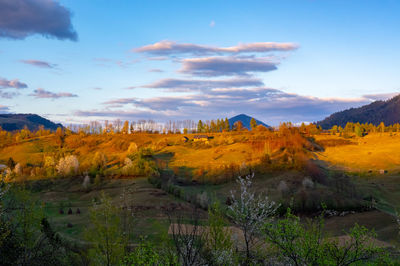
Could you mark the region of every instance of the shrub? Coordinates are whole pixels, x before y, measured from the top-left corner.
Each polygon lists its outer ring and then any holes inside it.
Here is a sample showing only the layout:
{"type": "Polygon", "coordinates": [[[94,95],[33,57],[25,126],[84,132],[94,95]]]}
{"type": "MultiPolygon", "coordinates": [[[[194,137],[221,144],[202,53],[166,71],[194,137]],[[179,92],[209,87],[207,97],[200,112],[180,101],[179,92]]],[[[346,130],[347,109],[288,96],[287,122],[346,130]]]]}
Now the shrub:
{"type": "Polygon", "coordinates": [[[78,173],[79,167],[79,162],[76,156],[74,155],[70,155],[60,159],[58,164],[56,167],[58,174],[60,174],[62,176],[68,176],[73,175],[78,173]]]}

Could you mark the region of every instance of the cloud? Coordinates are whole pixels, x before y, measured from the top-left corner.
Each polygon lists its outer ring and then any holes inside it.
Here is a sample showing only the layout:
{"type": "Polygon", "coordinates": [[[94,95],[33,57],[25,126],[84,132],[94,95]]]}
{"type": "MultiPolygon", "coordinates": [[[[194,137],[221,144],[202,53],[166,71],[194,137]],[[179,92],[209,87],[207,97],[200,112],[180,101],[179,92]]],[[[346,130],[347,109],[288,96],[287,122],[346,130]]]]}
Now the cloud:
{"type": "Polygon", "coordinates": [[[102,90],[102,88],[100,87],[94,87],[93,90],[102,90]]]}
{"type": "Polygon", "coordinates": [[[248,72],[267,72],[272,71],[277,69],[278,62],[274,62],[268,58],[256,58],[248,57],[244,58],[238,57],[208,57],[204,58],[196,58],[184,59],[182,62],[182,69],[179,71],[182,73],[204,76],[218,76],[245,75],[249,75],[248,72]]]}
{"type": "Polygon", "coordinates": [[[5,79],[0,77],[0,89],[9,88],[21,89],[29,87],[27,86],[28,85],[24,83],[19,81],[18,79],[10,80],[5,79]]]}
{"type": "Polygon", "coordinates": [[[212,20],[209,25],[212,29],[216,24],[214,20],[212,20]]]}
{"type": "Polygon", "coordinates": [[[149,72],[161,73],[164,72],[164,71],[160,69],[154,68],[155,69],[150,69],[149,72]]]}
{"type": "Polygon", "coordinates": [[[220,88],[229,87],[233,88],[255,86],[263,86],[264,84],[260,79],[252,78],[230,78],[232,79],[219,80],[183,79],[162,79],[153,83],[141,86],[143,88],[160,88],[165,89],[176,92],[183,91],[189,91],[206,90],[216,88],[220,88]]]}
{"type": "Polygon", "coordinates": [[[322,98],[305,96],[286,92],[277,89],[265,87],[256,87],[254,88],[216,88],[189,95],[156,97],[148,98],[135,98],[137,97],[113,99],[103,103],[107,107],[103,110],[97,111],[91,114],[107,117],[119,117],[117,112],[125,112],[125,118],[129,117],[129,113],[135,113],[135,118],[147,112],[151,114],[141,118],[150,118],[160,121],[174,119],[180,120],[187,119],[213,119],[233,116],[238,114],[243,113],[253,116],[271,125],[277,125],[283,121],[290,121],[296,123],[306,121],[318,121],[335,112],[352,107],[357,107],[371,102],[370,99],[363,97],[347,99],[343,98],[322,98]]]}
{"type": "Polygon", "coordinates": [[[23,62],[22,63],[38,67],[45,68],[55,68],[57,66],[56,64],[52,64],[44,61],[36,60],[22,60],[19,62],[23,62]]]}
{"type": "Polygon", "coordinates": [[[373,94],[369,94],[363,95],[363,97],[374,101],[381,100],[386,100],[394,97],[400,94],[400,92],[395,92],[391,93],[385,93],[373,94]]]}
{"type": "Polygon", "coordinates": [[[299,45],[292,43],[261,42],[243,44],[239,44],[235,46],[227,47],[221,47],[211,46],[192,44],[191,43],[179,44],[172,41],[166,40],[149,45],[143,46],[132,51],[140,53],[146,53],[156,55],[166,55],[189,54],[200,55],[217,54],[228,53],[232,54],[247,53],[260,53],[276,51],[289,51],[297,49],[299,45]]]}
{"type": "Polygon", "coordinates": [[[77,34],[74,29],[71,22],[71,12],[55,0],[0,0],[0,37],[15,39],[23,39],[31,35],[38,34],[48,38],[55,38],[61,40],[70,39],[68,40],[77,41],[77,34]]]}
{"type": "Polygon", "coordinates": [[[8,106],[2,105],[0,103],[0,113],[6,113],[10,110],[8,106]]]}
{"type": "Polygon", "coordinates": [[[55,99],[62,98],[75,97],[79,97],[75,94],[74,94],[66,92],[55,93],[53,92],[47,91],[41,88],[39,88],[35,90],[34,91],[30,96],[32,96],[36,98],[46,98],[55,99]]]}
{"type": "Polygon", "coordinates": [[[4,92],[0,91],[0,98],[11,99],[21,94],[14,92],[4,92]]]}

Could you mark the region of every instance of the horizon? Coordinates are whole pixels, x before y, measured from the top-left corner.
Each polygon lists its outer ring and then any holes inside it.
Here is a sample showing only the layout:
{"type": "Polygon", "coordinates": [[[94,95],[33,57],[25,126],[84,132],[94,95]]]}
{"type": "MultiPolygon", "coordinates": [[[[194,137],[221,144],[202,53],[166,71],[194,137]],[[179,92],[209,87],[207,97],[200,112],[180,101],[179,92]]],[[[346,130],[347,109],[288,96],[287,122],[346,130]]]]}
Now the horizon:
{"type": "Polygon", "coordinates": [[[171,120],[208,120],[245,114],[272,126],[285,122],[317,122],[336,112],[365,105],[377,100],[386,100],[400,93],[398,67],[400,36],[394,34],[400,25],[400,3],[395,1],[296,1],[254,1],[250,3],[237,1],[162,2],[117,1],[110,7],[107,1],[90,2],[74,1],[5,0],[0,3],[0,56],[2,64],[0,75],[0,113],[33,113],[64,125],[118,119],[132,121],[142,119],[164,122],[171,120]]]}

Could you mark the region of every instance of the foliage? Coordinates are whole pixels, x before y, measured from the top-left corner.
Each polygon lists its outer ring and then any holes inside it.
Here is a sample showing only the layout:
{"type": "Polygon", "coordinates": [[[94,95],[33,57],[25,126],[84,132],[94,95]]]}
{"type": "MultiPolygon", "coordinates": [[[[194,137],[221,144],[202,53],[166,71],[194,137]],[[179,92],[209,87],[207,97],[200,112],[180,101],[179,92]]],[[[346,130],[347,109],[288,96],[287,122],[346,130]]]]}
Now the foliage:
{"type": "Polygon", "coordinates": [[[94,265],[116,265],[122,255],[124,250],[122,233],[120,229],[121,223],[120,225],[119,210],[112,203],[111,198],[107,197],[103,192],[98,204],[94,203],[92,208],[90,210],[90,221],[92,225],[86,232],[85,238],[92,243],[92,247],[89,250],[89,255],[93,260],[94,265]]]}
{"type": "Polygon", "coordinates": [[[208,229],[203,235],[203,240],[205,243],[205,253],[212,265],[233,265],[238,264],[237,257],[234,247],[234,245],[230,228],[226,227],[226,222],[224,218],[222,209],[219,201],[215,201],[210,207],[208,213],[208,229]]]}
{"type": "Polygon", "coordinates": [[[285,218],[274,223],[265,223],[263,233],[267,243],[271,244],[275,251],[276,256],[285,264],[302,265],[349,265],[359,262],[375,262],[384,260],[386,257],[383,248],[377,247],[373,240],[375,234],[364,227],[360,226],[356,224],[350,231],[346,240],[341,241],[336,238],[326,238],[324,235],[324,222],[322,215],[313,222],[309,221],[305,224],[301,223],[299,217],[292,215],[289,208],[285,218]]]}
{"type": "Polygon", "coordinates": [[[151,242],[147,241],[142,238],[139,246],[135,248],[133,252],[124,257],[121,263],[123,265],[132,265],[144,266],[153,265],[157,266],[166,265],[178,265],[176,256],[171,257],[167,256],[157,249],[154,246],[151,242]]]}

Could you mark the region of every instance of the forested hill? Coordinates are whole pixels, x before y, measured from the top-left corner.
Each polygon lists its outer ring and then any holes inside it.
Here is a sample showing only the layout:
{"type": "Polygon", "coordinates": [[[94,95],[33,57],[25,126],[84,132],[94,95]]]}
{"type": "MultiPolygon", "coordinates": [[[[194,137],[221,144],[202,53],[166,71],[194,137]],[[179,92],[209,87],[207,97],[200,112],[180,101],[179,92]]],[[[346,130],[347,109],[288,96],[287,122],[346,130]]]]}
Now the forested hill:
{"type": "Polygon", "coordinates": [[[35,114],[0,114],[0,125],[2,129],[9,131],[19,130],[24,128],[24,126],[27,126],[29,130],[33,131],[39,129],[40,125],[44,127],[44,129],[55,130],[59,127],[64,127],[60,124],[57,124],[47,119],[35,114]]]}
{"type": "MultiPolygon", "coordinates": [[[[241,121],[244,127],[250,130],[251,129],[250,124],[250,120],[251,122],[252,117],[248,116],[244,114],[240,114],[238,115],[233,117],[229,119],[229,123],[231,128],[232,128],[234,124],[238,121],[241,121]]],[[[262,125],[266,127],[270,127],[264,123],[263,122],[256,119],[255,118],[257,125],[262,125]]]]}
{"type": "Polygon", "coordinates": [[[370,104],[357,108],[353,108],[339,112],[333,114],[321,121],[317,122],[317,125],[319,125],[324,129],[329,129],[333,126],[336,125],[344,127],[347,122],[371,123],[377,126],[380,122],[384,122],[386,126],[400,122],[400,95],[386,101],[376,101],[370,104]]]}

